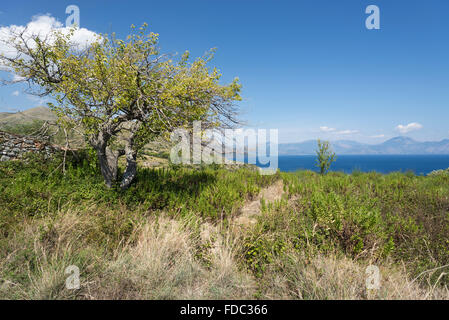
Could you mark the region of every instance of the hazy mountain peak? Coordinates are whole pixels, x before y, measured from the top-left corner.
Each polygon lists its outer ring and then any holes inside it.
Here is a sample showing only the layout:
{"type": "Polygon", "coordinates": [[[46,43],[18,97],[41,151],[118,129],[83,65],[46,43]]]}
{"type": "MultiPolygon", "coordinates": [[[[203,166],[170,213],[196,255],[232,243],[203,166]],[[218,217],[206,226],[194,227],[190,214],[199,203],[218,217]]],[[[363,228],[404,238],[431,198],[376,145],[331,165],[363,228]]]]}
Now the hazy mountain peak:
{"type": "MultiPolygon", "coordinates": [[[[449,154],[449,139],[445,139],[441,141],[421,142],[415,140],[409,137],[403,136],[399,136],[390,139],[382,143],[374,145],[361,143],[349,140],[343,140],[331,142],[332,149],[338,154],[449,154]]],[[[316,141],[313,144],[311,140],[300,143],[279,144],[279,155],[293,155],[314,154],[317,146],[316,141]]]]}
{"type": "Polygon", "coordinates": [[[394,137],[384,142],[384,144],[389,143],[416,143],[417,141],[409,137],[401,136],[396,136],[398,137],[394,137]]]}

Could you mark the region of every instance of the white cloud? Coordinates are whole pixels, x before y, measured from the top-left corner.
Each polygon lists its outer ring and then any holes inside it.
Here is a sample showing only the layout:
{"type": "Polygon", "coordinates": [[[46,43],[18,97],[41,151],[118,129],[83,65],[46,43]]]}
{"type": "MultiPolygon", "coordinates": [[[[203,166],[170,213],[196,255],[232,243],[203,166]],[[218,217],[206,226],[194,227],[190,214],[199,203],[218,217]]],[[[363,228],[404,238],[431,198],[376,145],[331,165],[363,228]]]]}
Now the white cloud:
{"type": "MultiPolygon", "coordinates": [[[[49,14],[44,15],[34,16],[30,22],[25,26],[12,25],[0,28],[0,53],[10,57],[14,57],[16,53],[16,50],[6,43],[13,35],[24,31],[24,37],[27,41],[32,36],[38,36],[42,38],[48,37],[48,41],[52,42],[51,35],[53,31],[59,31],[66,35],[72,29],[64,26],[64,25],[49,14]]],[[[85,28],[78,28],[71,37],[71,41],[77,48],[81,49],[95,41],[98,36],[96,33],[85,28]]],[[[31,40],[28,44],[32,47],[33,43],[31,40]]]]}
{"type": "Polygon", "coordinates": [[[424,127],[420,124],[415,122],[405,125],[401,125],[401,124],[397,126],[396,127],[395,129],[400,132],[404,134],[409,132],[419,130],[423,128],[424,127]]]}
{"type": "Polygon", "coordinates": [[[347,135],[359,133],[359,131],[357,130],[341,130],[343,131],[334,132],[337,134],[343,135],[347,135]]]}
{"type": "Polygon", "coordinates": [[[26,78],[20,76],[18,75],[14,74],[12,75],[13,79],[11,79],[15,82],[17,82],[25,80],[26,78]]]}
{"type": "Polygon", "coordinates": [[[17,90],[13,92],[12,95],[15,96],[19,96],[20,94],[21,93],[17,90]]]}
{"type": "Polygon", "coordinates": [[[321,132],[329,133],[337,135],[346,135],[359,133],[359,131],[357,130],[342,130],[338,131],[336,130],[338,129],[325,126],[321,126],[320,129],[321,132]]]}
{"type": "Polygon", "coordinates": [[[321,126],[320,129],[320,131],[325,132],[332,132],[336,130],[335,128],[331,128],[326,126],[321,126]]]}
{"type": "Polygon", "coordinates": [[[368,136],[371,138],[383,138],[386,136],[384,134],[380,134],[378,135],[368,136]]]}
{"type": "Polygon", "coordinates": [[[41,97],[29,94],[26,95],[27,98],[35,103],[34,105],[37,106],[42,106],[47,105],[45,104],[50,101],[49,100],[47,97],[41,97]]]}

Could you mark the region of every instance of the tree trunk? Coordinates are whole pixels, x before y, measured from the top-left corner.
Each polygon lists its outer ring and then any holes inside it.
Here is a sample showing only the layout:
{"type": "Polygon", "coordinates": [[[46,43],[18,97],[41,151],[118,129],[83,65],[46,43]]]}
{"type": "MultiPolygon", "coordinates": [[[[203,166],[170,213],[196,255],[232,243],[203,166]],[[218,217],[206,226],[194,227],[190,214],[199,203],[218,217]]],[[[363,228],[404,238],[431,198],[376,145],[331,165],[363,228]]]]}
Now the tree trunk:
{"type": "Polygon", "coordinates": [[[124,150],[111,150],[108,146],[108,142],[112,136],[109,133],[110,129],[108,130],[101,130],[95,135],[90,137],[89,142],[92,147],[96,150],[101,172],[107,187],[110,189],[117,180],[118,164],[118,157],[124,154],[124,150]]]}
{"type": "Polygon", "coordinates": [[[117,180],[118,166],[118,158],[123,155],[126,155],[127,166],[121,181],[120,186],[123,190],[128,188],[135,179],[137,172],[137,153],[134,141],[134,137],[140,126],[140,123],[135,123],[127,130],[130,132],[130,136],[125,141],[125,150],[111,150],[107,145],[111,136],[108,131],[101,131],[94,137],[90,138],[90,143],[97,152],[97,154],[101,170],[105,183],[108,188],[111,188],[117,180]]]}
{"type": "Polygon", "coordinates": [[[132,139],[130,139],[127,144],[125,148],[125,154],[127,162],[126,170],[125,171],[122,178],[120,186],[122,190],[126,189],[131,185],[135,178],[137,173],[137,151],[135,151],[133,147],[133,143],[132,139]]]}
{"type": "Polygon", "coordinates": [[[118,163],[118,158],[123,152],[117,150],[113,151],[107,147],[97,151],[98,158],[101,170],[105,183],[108,188],[111,188],[117,179],[118,163]]]}
{"type": "Polygon", "coordinates": [[[137,174],[137,150],[138,148],[136,144],[135,138],[137,133],[141,127],[141,122],[132,122],[128,129],[129,135],[125,143],[125,147],[124,154],[126,157],[127,165],[120,184],[121,189],[124,190],[128,188],[132,183],[135,179],[137,174]]]}

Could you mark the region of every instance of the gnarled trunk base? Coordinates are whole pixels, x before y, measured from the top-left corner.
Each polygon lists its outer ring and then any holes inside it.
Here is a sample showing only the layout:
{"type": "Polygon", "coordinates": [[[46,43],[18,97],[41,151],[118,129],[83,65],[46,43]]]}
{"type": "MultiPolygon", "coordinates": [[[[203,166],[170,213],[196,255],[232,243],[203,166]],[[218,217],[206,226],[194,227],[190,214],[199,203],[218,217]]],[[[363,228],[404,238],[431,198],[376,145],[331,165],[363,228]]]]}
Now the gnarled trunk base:
{"type": "Polygon", "coordinates": [[[105,148],[102,150],[97,150],[97,153],[101,171],[106,185],[110,189],[117,180],[118,164],[118,157],[124,153],[117,150],[112,151],[110,148],[105,148]]]}
{"type": "Polygon", "coordinates": [[[133,150],[129,147],[125,148],[125,153],[127,161],[127,166],[122,178],[120,186],[122,190],[126,189],[131,185],[135,178],[137,173],[137,152],[133,150]]]}

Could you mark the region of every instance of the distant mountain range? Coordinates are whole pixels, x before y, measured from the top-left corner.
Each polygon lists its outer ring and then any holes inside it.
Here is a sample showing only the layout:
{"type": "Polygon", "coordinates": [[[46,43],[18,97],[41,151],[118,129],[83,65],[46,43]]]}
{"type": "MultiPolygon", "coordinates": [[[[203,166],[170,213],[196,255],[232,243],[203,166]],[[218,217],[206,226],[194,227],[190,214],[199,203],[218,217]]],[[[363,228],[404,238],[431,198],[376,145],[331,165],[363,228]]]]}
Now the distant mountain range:
{"type": "MultiPolygon", "coordinates": [[[[367,154],[374,154],[372,155],[386,154],[449,154],[449,139],[445,139],[440,141],[420,142],[408,137],[400,136],[391,139],[379,144],[374,145],[361,143],[349,140],[341,140],[331,142],[332,148],[336,154],[345,155],[356,154],[360,155],[367,154]]],[[[12,113],[0,112],[0,131],[5,127],[29,123],[35,121],[52,121],[56,120],[56,116],[46,107],[37,107],[20,112],[12,113]]],[[[298,143],[278,144],[279,155],[314,155],[317,147],[317,140],[310,140],[298,143]]]]}
{"type": "MultiPolygon", "coordinates": [[[[371,154],[376,155],[385,154],[383,155],[394,154],[412,154],[416,155],[421,154],[449,154],[449,139],[445,139],[440,141],[420,142],[408,137],[400,136],[388,140],[382,143],[374,145],[361,143],[349,140],[342,140],[331,142],[332,149],[337,154],[346,155],[354,154],[363,155],[367,155],[371,154]]],[[[314,154],[317,147],[317,140],[309,140],[298,143],[278,144],[279,155],[309,155],[314,154]]]]}

